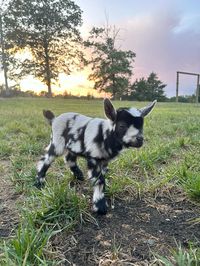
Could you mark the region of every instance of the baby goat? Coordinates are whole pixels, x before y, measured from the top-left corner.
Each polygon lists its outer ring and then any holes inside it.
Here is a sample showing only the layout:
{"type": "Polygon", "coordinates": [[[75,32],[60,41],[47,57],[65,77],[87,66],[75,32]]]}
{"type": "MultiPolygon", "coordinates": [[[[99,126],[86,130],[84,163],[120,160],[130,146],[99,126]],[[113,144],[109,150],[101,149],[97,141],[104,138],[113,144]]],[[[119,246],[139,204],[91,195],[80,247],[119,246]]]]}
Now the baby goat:
{"type": "Polygon", "coordinates": [[[108,162],[119,154],[120,151],[124,148],[134,147],[138,148],[143,145],[143,119],[152,109],[155,105],[156,101],[145,107],[140,109],[132,108],[119,108],[116,111],[109,99],[104,99],[104,108],[105,114],[108,119],[94,118],[89,117],[76,113],[65,113],[55,117],[51,111],[43,111],[44,116],[46,117],[52,127],[52,132],[50,144],[49,144],[47,153],[41,159],[38,164],[37,170],[38,169],[36,185],[39,189],[44,183],[45,175],[49,167],[56,157],[65,154],[65,159],[72,172],[77,179],[83,180],[83,173],[77,165],[77,156],[82,156],[86,158],[88,170],[88,177],[91,181],[94,189],[93,198],[93,207],[94,211],[100,214],[107,214],[107,205],[104,194],[105,188],[105,181],[104,176],[107,169],[108,162]]]}

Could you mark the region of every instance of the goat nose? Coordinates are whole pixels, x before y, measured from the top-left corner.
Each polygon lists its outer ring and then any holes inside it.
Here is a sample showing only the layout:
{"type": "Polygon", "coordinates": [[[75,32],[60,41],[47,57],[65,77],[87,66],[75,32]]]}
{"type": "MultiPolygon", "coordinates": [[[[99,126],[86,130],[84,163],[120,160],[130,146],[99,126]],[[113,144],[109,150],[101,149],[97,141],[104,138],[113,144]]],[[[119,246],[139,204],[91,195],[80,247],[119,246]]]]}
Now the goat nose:
{"type": "Polygon", "coordinates": [[[143,142],[143,137],[141,136],[137,136],[136,138],[138,142],[143,142]]]}

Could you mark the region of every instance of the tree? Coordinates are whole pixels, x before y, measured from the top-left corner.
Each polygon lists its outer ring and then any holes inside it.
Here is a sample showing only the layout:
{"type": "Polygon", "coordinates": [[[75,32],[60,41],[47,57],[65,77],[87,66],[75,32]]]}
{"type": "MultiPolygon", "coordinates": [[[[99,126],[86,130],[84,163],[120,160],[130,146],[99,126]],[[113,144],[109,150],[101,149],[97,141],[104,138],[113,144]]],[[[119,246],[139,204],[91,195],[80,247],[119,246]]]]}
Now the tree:
{"type": "Polygon", "coordinates": [[[94,88],[100,91],[104,91],[112,94],[113,98],[120,97],[123,95],[124,91],[128,88],[130,80],[132,73],[132,64],[134,61],[135,53],[131,51],[124,51],[116,47],[119,30],[106,26],[108,27],[102,28],[93,28],[88,39],[84,44],[91,49],[91,59],[87,61],[89,65],[92,65],[92,72],[89,76],[89,79],[95,81],[94,88]]]}
{"type": "Polygon", "coordinates": [[[133,84],[130,89],[130,94],[128,98],[130,98],[132,100],[144,101],[146,100],[146,96],[148,93],[147,84],[147,80],[146,82],[145,78],[142,78],[138,80],[136,78],[136,80],[133,84]]]}
{"type": "Polygon", "coordinates": [[[165,101],[166,99],[164,88],[167,86],[163,82],[159,80],[156,73],[152,72],[147,79],[143,78],[140,79],[135,81],[131,87],[130,91],[130,98],[135,100],[144,101],[151,101],[155,99],[156,99],[159,101],[165,101]]]}
{"type": "Polygon", "coordinates": [[[161,101],[166,98],[165,95],[164,89],[166,86],[166,84],[163,84],[163,82],[159,80],[156,73],[152,72],[147,79],[148,95],[149,100],[158,99],[156,100],[161,101]]]}
{"type": "Polygon", "coordinates": [[[77,51],[75,44],[80,41],[80,34],[78,28],[82,23],[81,16],[82,11],[80,9],[72,0],[25,0],[11,0],[6,14],[5,21],[7,29],[7,37],[11,44],[11,52],[15,53],[19,51],[25,49],[30,53],[29,57],[21,63],[21,68],[23,71],[23,75],[32,74],[46,84],[48,88],[48,96],[52,95],[51,87],[52,81],[57,81],[60,72],[70,73],[72,64],[77,63],[76,59],[78,55],[82,55],[82,53],[77,51]]]}
{"type": "Polygon", "coordinates": [[[5,87],[5,96],[9,96],[10,93],[8,83],[8,57],[6,53],[4,30],[4,23],[3,17],[4,19],[4,14],[6,7],[6,3],[5,5],[4,0],[1,4],[0,11],[0,39],[1,51],[0,53],[2,65],[2,69],[4,73],[5,87]]]}

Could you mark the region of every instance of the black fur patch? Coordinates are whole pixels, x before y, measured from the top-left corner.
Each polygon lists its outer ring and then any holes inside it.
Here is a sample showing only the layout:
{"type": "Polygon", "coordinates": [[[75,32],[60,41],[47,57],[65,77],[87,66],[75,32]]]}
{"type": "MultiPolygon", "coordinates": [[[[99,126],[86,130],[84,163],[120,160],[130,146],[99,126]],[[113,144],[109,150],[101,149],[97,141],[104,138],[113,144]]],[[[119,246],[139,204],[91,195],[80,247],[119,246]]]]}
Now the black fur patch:
{"type": "Polygon", "coordinates": [[[38,178],[44,178],[47,171],[50,166],[49,164],[44,164],[41,169],[38,173],[38,178]]]}
{"type": "Polygon", "coordinates": [[[128,112],[125,108],[124,110],[119,109],[117,112],[117,119],[116,124],[121,121],[121,122],[126,123],[127,127],[130,127],[132,125],[137,129],[142,129],[143,127],[144,120],[143,117],[135,117],[128,113],[128,112]]]}
{"type": "Polygon", "coordinates": [[[49,121],[50,125],[52,124],[52,121],[55,117],[55,115],[53,114],[54,113],[49,110],[43,110],[43,114],[45,118],[49,121]]]}
{"type": "Polygon", "coordinates": [[[70,152],[66,155],[65,159],[66,157],[66,161],[71,161],[76,162],[77,157],[74,153],[70,152]]]}
{"type": "Polygon", "coordinates": [[[74,175],[77,179],[82,181],[83,179],[84,181],[84,177],[82,172],[78,166],[77,167],[76,162],[77,156],[73,153],[69,152],[66,156],[65,159],[66,157],[66,161],[70,162],[70,161],[75,163],[75,165],[70,167],[70,169],[73,173],[74,175]]]}
{"type": "Polygon", "coordinates": [[[105,149],[109,155],[110,160],[111,159],[117,156],[122,149],[123,147],[122,143],[118,136],[117,137],[116,132],[115,132],[111,131],[113,132],[107,133],[107,136],[105,140],[104,141],[104,145],[105,149]]]}
{"type": "Polygon", "coordinates": [[[100,145],[101,144],[104,142],[103,133],[103,126],[101,122],[98,127],[98,133],[94,139],[94,143],[95,142],[100,145]]]}
{"type": "Polygon", "coordinates": [[[106,215],[107,213],[107,206],[105,197],[101,199],[95,203],[95,205],[97,209],[97,213],[101,215],[106,215]]]}
{"type": "Polygon", "coordinates": [[[34,184],[35,187],[40,190],[45,187],[45,183],[43,182],[41,183],[38,179],[34,184]]]}
{"type": "Polygon", "coordinates": [[[76,118],[78,115],[79,114],[75,114],[72,118],[74,120],[76,120],[76,118]]]}
{"type": "Polygon", "coordinates": [[[83,173],[82,172],[78,166],[76,165],[72,167],[70,167],[70,168],[74,175],[77,179],[83,181],[84,179],[83,173]]]}
{"type": "Polygon", "coordinates": [[[99,180],[99,185],[103,185],[103,190],[105,190],[105,179],[103,175],[101,174],[100,173],[99,180]]]}
{"type": "Polygon", "coordinates": [[[92,168],[96,167],[97,163],[97,161],[93,159],[92,160],[88,159],[87,161],[87,165],[88,169],[94,169],[92,168]]]}
{"type": "Polygon", "coordinates": [[[64,136],[65,142],[65,146],[69,140],[69,132],[71,128],[69,126],[69,121],[67,121],[66,126],[62,134],[63,138],[64,136]]]}
{"type": "Polygon", "coordinates": [[[55,156],[56,155],[55,150],[55,146],[52,142],[48,151],[48,155],[51,156],[55,156]]]}
{"type": "Polygon", "coordinates": [[[83,153],[85,151],[84,136],[87,125],[86,123],[86,125],[78,129],[78,136],[79,134],[78,140],[79,140],[81,144],[81,149],[83,153]]]}

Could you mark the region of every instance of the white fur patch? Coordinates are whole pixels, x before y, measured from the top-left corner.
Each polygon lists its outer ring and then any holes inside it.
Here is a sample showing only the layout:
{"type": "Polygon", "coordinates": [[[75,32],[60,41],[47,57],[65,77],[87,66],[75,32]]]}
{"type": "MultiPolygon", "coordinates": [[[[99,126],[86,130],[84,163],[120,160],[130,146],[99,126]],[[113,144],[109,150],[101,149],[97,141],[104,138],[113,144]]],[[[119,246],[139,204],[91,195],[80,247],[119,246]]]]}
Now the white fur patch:
{"type": "Polygon", "coordinates": [[[67,165],[70,167],[74,167],[76,164],[76,162],[72,161],[66,161],[67,165]]]}
{"type": "Polygon", "coordinates": [[[42,183],[46,182],[45,181],[45,178],[39,178],[39,182],[42,183]]]}
{"type": "Polygon", "coordinates": [[[132,116],[137,117],[141,117],[141,113],[140,110],[137,109],[133,107],[134,108],[131,108],[127,110],[132,116]]]}
{"type": "Polygon", "coordinates": [[[73,141],[75,142],[71,141],[67,146],[67,147],[71,148],[69,149],[75,153],[80,153],[82,150],[81,146],[81,142],[79,140],[73,141]]]}
{"type": "Polygon", "coordinates": [[[97,185],[95,186],[94,187],[93,202],[95,203],[102,199],[103,197],[104,199],[103,186],[104,185],[97,185]]]}
{"type": "Polygon", "coordinates": [[[98,209],[94,203],[93,205],[93,211],[96,212],[98,211],[98,209]]]}
{"type": "Polygon", "coordinates": [[[64,137],[60,136],[61,137],[57,137],[56,142],[57,143],[53,142],[53,143],[55,146],[55,151],[56,155],[62,155],[64,153],[65,147],[65,141],[64,137]]]}
{"type": "Polygon", "coordinates": [[[45,149],[45,150],[47,153],[51,145],[51,142],[45,149]]]}
{"type": "Polygon", "coordinates": [[[112,121],[110,120],[103,120],[103,134],[105,138],[107,136],[105,134],[107,130],[110,131],[113,129],[114,129],[115,126],[114,126],[112,121]]]}
{"type": "Polygon", "coordinates": [[[50,156],[47,154],[46,153],[45,158],[44,160],[40,160],[37,165],[37,169],[39,173],[40,172],[42,168],[45,164],[48,165],[50,165],[53,161],[55,158],[55,156],[50,156]]]}
{"type": "Polygon", "coordinates": [[[42,168],[44,164],[44,162],[45,161],[41,160],[37,163],[37,170],[39,173],[42,168]]]}
{"type": "Polygon", "coordinates": [[[91,179],[92,177],[92,170],[88,170],[88,179],[91,179]]]}
{"type": "Polygon", "coordinates": [[[134,139],[139,132],[140,131],[133,126],[130,126],[127,131],[123,138],[123,142],[128,143],[134,141],[134,139]]]}
{"type": "Polygon", "coordinates": [[[107,172],[107,167],[103,167],[101,172],[104,176],[107,172]]]}
{"type": "Polygon", "coordinates": [[[65,113],[55,118],[52,124],[53,140],[54,141],[52,141],[55,146],[55,151],[57,155],[61,155],[64,153],[65,147],[65,138],[62,136],[64,131],[65,130],[67,121],[73,117],[74,115],[74,113],[65,113]]]}

